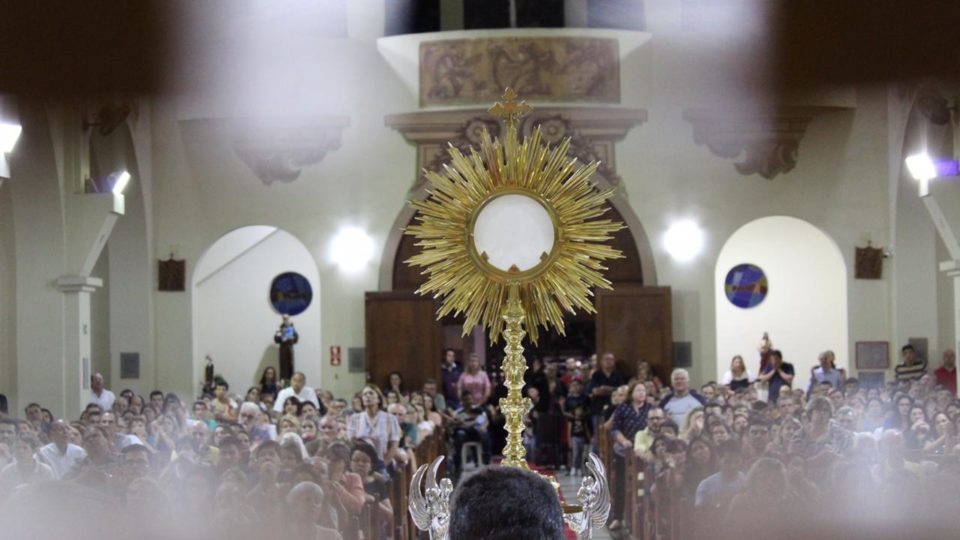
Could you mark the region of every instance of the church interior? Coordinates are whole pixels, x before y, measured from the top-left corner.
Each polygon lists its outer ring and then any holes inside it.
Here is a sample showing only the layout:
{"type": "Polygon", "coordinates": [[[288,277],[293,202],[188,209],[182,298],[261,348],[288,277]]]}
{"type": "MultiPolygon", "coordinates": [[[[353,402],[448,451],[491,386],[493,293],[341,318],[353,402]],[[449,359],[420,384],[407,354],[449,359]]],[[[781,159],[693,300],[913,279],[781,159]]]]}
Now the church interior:
{"type": "MultiPolygon", "coordinates": [[[[0,397],[0,521],[12,531],[112,538],[132,531],[181,538],[261,536],[273,530],[310,538],[422,539],[407,490],[417,468],[441,456],[453,487],[506,455],[504,341],[457,309],[438,316],[446,298],[428,285],[431,273],[412,263],[429,243],[414,234],[438,188],[431,176],[448,174],[485,139],[534,138],[593,169],[588,181],[604,195],[602,218],[622,225],[601,240],[619,254],[601,263],[606,285],[589,287],[586,309],[563,311],[561,326],[525,328],[522,445],[531,468],[560,480],[560,498],[575,500],[592,451],[605,466],[612,507],[592,537],[633,539],[891,537],[922,528],[921,538],[948,538],[957,518],[945,510],[960,501],[960,414],[955,363],[960,329],[960,74],[957,8],[941,1],[633,0],[311,0],[184,2],[90,0],[80,3],[5,2],[0,17],[0,397]],[[76,531],[76,524],[100,511],[114,531],[76,531]],[[47,504],[66,512],[63,522],[40,523],[47,504]],[[497,113],[519,103],[524,114],[497,113]]],[[[504,240],[527,238],[529,220],[501,222],[504,240]]]]}

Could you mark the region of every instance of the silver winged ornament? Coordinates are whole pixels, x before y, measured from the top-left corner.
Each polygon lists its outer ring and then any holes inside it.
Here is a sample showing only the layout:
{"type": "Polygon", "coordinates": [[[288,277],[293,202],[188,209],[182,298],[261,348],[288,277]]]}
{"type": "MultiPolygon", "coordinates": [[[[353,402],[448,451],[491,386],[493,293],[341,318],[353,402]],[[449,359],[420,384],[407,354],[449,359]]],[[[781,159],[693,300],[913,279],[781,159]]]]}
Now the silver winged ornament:
{"type": "Polygon", "coordinates": [[[592,539],[593,528],[602,528],[606,523],[610,509],[610,494],[604,466],[599,458],[595,454],[589,453],[586,467],[591,474],[584,476],[581,486],[577,493],[578,507],[565,507],[564,517],[565,523],[576,533],[578,540],[592,539]]]}
{"type": "Polygon", "coordinates": [[[436,475],[444,456],[439,456],[429,465],[421,465],[412,477],[409,489],[409,511],[412,519],[419,530],[428,531],[430,540],[448,540],[448,530],[450,518],[449,502],[453,489],[452,482],[447,478],[443,478],[438,485],[436,475]],[[426,474],[425,490],[421,492],[421,485],[426,474]]]}

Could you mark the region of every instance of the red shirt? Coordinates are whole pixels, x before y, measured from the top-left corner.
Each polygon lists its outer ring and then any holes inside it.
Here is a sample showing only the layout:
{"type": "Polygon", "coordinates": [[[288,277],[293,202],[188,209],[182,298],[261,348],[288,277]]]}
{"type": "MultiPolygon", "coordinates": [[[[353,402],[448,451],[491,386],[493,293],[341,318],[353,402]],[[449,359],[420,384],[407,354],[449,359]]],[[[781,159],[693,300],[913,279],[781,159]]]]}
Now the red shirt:
{"type": "Polygon", "coordinates": [[[950,391],[952,395],[957,395],[957,374],[956,369],[949,371],[942,366],[934,371],[937,384],[950,391]]]}

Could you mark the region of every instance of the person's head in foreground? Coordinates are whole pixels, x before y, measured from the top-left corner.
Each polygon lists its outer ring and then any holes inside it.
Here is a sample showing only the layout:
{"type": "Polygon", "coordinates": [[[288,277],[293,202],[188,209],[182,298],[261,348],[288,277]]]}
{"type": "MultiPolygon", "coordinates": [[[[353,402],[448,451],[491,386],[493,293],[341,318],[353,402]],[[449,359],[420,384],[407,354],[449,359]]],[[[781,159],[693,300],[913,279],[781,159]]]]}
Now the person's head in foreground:
{"type": "Polygon", "coordinates": [[[495,466],[485,468],[461,482],[452,495],[449,540],[564,540],[564,523],[558,495],[552,486],[543,478],[532,472],[515,468],[495,466]]]}

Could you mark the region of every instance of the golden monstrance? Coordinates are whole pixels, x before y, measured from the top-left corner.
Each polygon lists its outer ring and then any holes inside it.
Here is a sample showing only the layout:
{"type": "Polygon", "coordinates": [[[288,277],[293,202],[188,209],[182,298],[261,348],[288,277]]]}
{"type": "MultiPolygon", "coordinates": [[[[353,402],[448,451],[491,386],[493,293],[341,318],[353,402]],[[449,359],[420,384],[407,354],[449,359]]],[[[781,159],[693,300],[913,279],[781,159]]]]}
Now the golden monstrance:
{"type": "MultiPolygon", "coordinates": [[[[622,253],[606,244],[624,224],[603,218],[613,190],[599,190],[590,179],[599,165],[596,161],[585,165],[568,155],[570,138],[551,148],[543,144],[539,127],[521,141],[516,124],[532,108],[509,88],[489,112],[503,119],[507,131],[502,141],[482,131],[480,149],[471,148],[468,156],[452,145],[448,150],[451,162],[441,172],[424,171],[429,184],[428,198],[409,203],[417,210],[416,223],[405,231],[416,238],[422,251],[405,262],[422,268],[428,279],[417,293],[442,298],[438,318],[451,314],[465,316],[464,335],[481,323],[495,343],[502,334],[506,341],[503,368],[508,395],[500,401],[508,432],[503,466],[528,468],[522,443],[523,417],[533,406],[522,394],[526,367],[521,340],[527,334],[535,344],[540,326],[564,333],[563,315],[578,309],[593,313],[592,288],[612,288],[603,275],[603,261],[622,257],[622,253]]],[[[431,531],[431,538],[446,538],[446,500],[451,489],[448,481],[437,486],[435,474],[442,457],[429,466],[423,465],[415,474],[410,489],[410,512],[419,528],[431,531]],[[427,477],[426,498],[419,489],[425,473],[427,477]]],[[[587,467],[595,477],[585,477],[578,508],[565,514],[568,523],[582,538],[589,538],[593,526],[603,526],[609,510],[609,496],[602,463],[591,453],[587,467]]]]}

